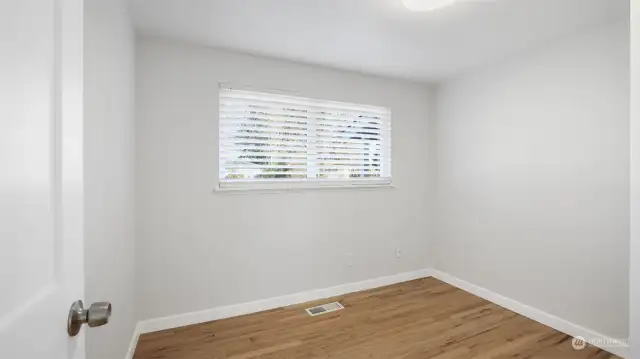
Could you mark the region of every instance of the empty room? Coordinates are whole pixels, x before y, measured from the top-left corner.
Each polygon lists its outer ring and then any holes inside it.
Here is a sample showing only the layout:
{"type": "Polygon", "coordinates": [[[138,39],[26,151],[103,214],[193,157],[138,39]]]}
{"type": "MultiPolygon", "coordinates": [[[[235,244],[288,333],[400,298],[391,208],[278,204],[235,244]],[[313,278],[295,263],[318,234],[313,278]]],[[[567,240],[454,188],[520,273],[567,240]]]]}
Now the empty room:
{"type": "Polygon", "coordinates": [[[0,359],[466,359],[513,358],[546,359],[640,359],[640,103],[640,0],[23,0],[0,2],[0,36],[3,44],[0,119],[0,235],[0,359]]]}

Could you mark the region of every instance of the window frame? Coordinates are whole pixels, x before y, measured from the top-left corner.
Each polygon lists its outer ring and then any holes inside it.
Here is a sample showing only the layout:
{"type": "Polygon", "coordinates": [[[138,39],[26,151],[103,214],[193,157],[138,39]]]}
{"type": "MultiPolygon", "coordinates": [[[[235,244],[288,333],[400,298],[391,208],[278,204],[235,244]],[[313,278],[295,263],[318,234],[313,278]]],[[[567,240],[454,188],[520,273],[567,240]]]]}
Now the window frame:
{"type": "Polygon", "coordinates": [[[236,86],[220,83],[217,94],[218,100],[217,115],[216,181],[215,192],[242,192],[255,191],[276,192],[302,190],[329,189],[375,189],[394,188],[392,165],[392,112],[390,107],[331,100],[307,96],[292,92],[280,90],[265,90],[260,88],[236,86]],[[384,109],[388,115],[386,124],[390,132],[386,138],[388,145],[388,162],[385,172],[388,173],[388,177],[366,179],[356,178],[352,180],[318,179],[305,178],[301,179],[292,178],[286,179],[253,181],[255,180],[239,181],[235,182],[231,185],[224,186],[220,178],[221,122],[221,90],[229,90],[244,91],[267,95],[283,96],[340,105],[370,107],[378,109],[384,109]]]}

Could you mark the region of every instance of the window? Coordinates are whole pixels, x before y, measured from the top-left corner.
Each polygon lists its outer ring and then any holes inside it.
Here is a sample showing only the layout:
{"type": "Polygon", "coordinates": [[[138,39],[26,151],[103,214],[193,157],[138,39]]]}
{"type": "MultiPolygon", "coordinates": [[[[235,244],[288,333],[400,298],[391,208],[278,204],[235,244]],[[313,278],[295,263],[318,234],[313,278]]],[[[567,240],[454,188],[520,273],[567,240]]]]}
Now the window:
{"type": "Polygon", "coordinates": [[[219,137],[219,185],[221,189],[256,188],[278,188],[386,185],[391,184],[390,109],[289,96],[254,92],[224,88],[220,90],[219,137]]]}

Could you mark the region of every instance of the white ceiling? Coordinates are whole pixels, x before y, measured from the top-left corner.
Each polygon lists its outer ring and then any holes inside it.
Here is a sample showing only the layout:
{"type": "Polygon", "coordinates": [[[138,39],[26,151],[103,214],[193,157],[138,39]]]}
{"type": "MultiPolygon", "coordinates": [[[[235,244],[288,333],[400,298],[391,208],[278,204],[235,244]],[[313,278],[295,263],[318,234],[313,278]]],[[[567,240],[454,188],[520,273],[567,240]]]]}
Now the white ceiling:
{"type": "Polygon", "coordinates": [[[498,60],[512,54],[585,29],[628,17],[630,0],[467,0],[448,8],[426,13],[409,12],[398,0],[131,0],[131,14],[139,32],[266,56],[385,76],[405,78],[421,81],[439,80],[472,68],[498,60]]]}

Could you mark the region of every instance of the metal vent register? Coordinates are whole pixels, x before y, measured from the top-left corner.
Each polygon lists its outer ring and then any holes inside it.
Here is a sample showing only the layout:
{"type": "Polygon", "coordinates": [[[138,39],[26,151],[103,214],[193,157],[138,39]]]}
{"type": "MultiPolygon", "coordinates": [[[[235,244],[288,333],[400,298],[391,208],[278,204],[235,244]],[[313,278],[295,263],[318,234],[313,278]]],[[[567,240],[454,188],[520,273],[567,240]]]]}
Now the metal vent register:
{"type": "Polygon", "coordinates": [[[306,311],[310,316],[315,316],[332,312],[344,309],[344,306],[337,302],[332,302],[334,303],[330,303],[310,308],[307,308],[306,311]]]}

